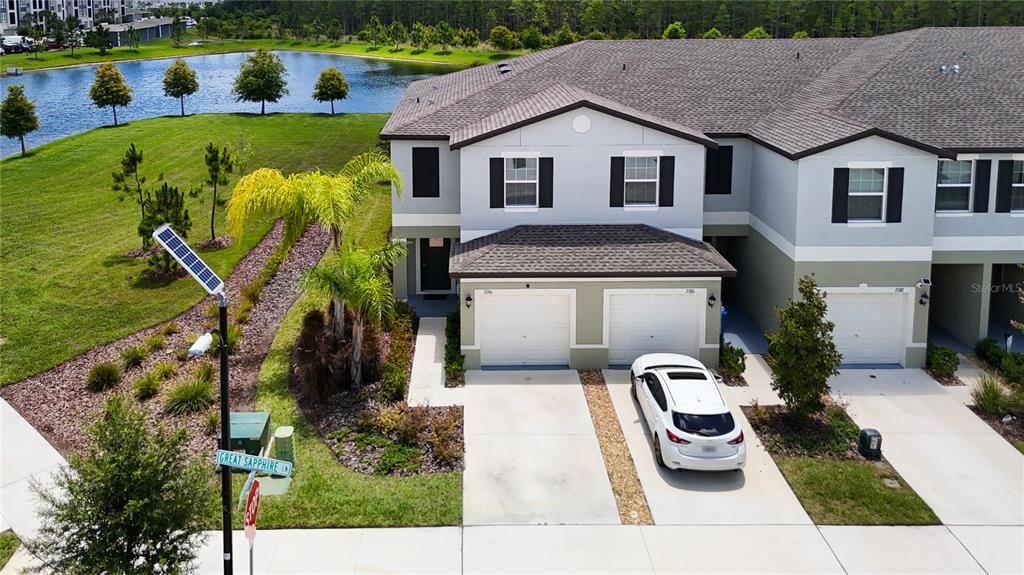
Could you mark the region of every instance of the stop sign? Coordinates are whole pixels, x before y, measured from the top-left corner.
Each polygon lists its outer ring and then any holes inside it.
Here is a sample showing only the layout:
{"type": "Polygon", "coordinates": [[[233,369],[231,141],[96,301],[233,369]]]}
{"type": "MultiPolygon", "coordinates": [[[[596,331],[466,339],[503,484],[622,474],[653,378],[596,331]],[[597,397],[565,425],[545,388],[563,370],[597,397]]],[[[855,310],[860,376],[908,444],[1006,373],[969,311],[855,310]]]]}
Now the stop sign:
{"type": "Polygon", "coordinates": [[[259,493],[259,480],[254,480],[249,492],[244,517],[244,531],[245,535],[249,540],[251,546],[255,538],[257,514],[259,507],[260,496],[259,493]]]}

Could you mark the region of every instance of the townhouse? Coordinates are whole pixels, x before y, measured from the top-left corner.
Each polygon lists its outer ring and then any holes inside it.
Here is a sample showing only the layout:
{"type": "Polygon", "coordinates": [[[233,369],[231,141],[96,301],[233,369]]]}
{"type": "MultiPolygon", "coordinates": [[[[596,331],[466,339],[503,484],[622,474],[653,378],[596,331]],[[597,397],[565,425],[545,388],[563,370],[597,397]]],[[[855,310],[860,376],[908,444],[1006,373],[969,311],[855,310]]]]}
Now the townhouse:
{"type": "Polygon", "coordinates": [[[763,330],[775,326],[774,308],[795,297],[798,278],[811,273],[826,292],[837,343],[846,364],[922,366],[930,330],[942,330],[968,345],[1024,316],[1018,300],[1024,245],[1024,28],[928,28],[867,39],[586,41],[412,83],[382,132],[405,182],[405,194],[393,200],[393,236],[407,240],[410,254],[395,269],[395,294],[403,300],[449,294],[458,301],[467,366],[566,365],[576,368],[626,364],[639,353],[668,350],[692,354],[711,366],[717,363],[723,304],[744,310],[763,330]]]}

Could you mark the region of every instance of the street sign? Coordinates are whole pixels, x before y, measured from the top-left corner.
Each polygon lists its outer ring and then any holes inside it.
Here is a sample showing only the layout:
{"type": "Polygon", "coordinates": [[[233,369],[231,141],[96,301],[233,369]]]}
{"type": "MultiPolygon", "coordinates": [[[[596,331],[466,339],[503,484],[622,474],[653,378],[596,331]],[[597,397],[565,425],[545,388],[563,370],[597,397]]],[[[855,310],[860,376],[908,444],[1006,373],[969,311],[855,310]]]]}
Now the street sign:
{"type": "Polygon", "coordinates": [[[253,544],[256,531],[256,523],[260,500],[259,487],[259,480],[254,480],[248,495],[248,499],[244,516],[244,530],[246,538],[249,540],[251,547],[253,544]]]}
{"type": "Polygon", "coordinates": [[[218,465],[243,469],[251,471],[263,472],[277,476],[289,477],[291,475],[293,464],[287,461],[249,455],[248,454],[222,450],[217,450],[216,461],[218,465]]]}

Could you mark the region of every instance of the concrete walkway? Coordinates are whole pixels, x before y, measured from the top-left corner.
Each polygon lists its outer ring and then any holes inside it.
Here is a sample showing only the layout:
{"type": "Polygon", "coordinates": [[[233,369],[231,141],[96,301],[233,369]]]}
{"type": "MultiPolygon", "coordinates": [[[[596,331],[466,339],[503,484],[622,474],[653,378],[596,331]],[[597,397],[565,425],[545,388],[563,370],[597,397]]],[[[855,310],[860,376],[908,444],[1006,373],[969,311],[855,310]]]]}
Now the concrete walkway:
{"type": "Polygon", "coordinates": [[[45,486],[49,484],[52,473],[66,463],[62,455],[54,448],[12,407],[4,400],[0,398],[0,518],[5,529],[11,529],[21,538],[34,536],[40,524],[36,514],[37,499],[30,488],[30,479],[35,478],[45,486]]]}
{"type": "Polygon", "coordinates": [[[417,333],[407,401],[410,406],[428,405],[433,406],[463,405],[464,388],[447,388],[444,384],[444,367],[445,329],[446,319],[442,317],[421,317],[417,333]]]}

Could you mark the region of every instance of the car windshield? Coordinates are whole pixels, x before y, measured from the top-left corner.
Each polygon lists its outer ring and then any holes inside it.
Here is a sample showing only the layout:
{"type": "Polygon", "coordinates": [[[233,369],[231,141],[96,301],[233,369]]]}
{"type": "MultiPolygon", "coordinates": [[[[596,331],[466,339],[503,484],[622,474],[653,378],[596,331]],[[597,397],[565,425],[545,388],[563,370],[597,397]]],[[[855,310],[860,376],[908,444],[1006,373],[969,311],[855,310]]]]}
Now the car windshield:
{"type": "Polygon", "coordinates": [[[735,430],[735,423],[731,413],[704,415],[686,414],[674,412],[673,417],[674,425],[681,430],[694,435],[709,437],[714,437],[723,435],[735,430]]]}

